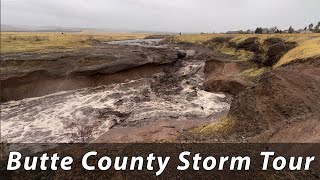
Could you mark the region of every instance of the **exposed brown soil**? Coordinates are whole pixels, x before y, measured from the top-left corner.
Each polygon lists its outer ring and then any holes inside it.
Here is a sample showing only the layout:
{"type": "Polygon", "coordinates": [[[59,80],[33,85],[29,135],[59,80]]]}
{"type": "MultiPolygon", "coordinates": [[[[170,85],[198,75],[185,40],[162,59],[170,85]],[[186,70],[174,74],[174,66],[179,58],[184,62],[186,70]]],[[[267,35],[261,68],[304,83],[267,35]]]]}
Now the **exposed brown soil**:
{"type": "Polygon", "coordinates": [[[124,70],[114,74],[100,74],[88,76],[63,77],[59,76],[55,76],[45,71],[37,71],[24,75],[20,77],[12,77],[2,81],[1,98],[3,102],[11,100],[19,100],[24,98],[41,96],[61,91],[79,89],[89,87],[94,87],[102,85],[106,85],[114,83],[119,83],[123,82],[152,76],[154,74],[163,72],[163,69],[168,66],[164,65],[157,65],[147,64],[139,67],[128,69],[130,70],[124,70]]]}
{"type": "Polygon", "coordinates": [[[184,120],[172,118],[172,119],[159,120],[147,121],[142,121],[124,124],[122,124],[113,128],[104,134],[94,141],[94,143],[143,143],[148,142],[146,143],[153,142],[176,142],[180,135],[185,131],[189,129],[204,125],[211,122],[216,119],[226,116],[227,112],[226,111],[204,118],[184,119],[184,120]]]}
{"type": "Polygon", "coordinates": [[[270,71],[262,75],[254,87],[247,89],[234,98],[229,115],[237,118],[237,123],[235,127],[235,133],[240,136],[251,137],[259,136],[255,141],[262,138],[264,142],[268,141],[285,142],[303,142],[309,137],[308,142],[320,142],[320,135],[316,133],[319,128],[320,102],[320,60],[314,60],[301,63],[296,63],[270,71]]]}
{"type": "Polygon", "coordinates": [[[124,127],[120,127],[114,128],[110,130],[97,139],[94,143],[131,143],[144,142],[167,141],[165,142],[175,141],[179,135],[179,134],[188,129],[202,125],[209,122],[207,121],[203,121],[199,120],[195,121],[187,120],[176,120],[172,119],[170,120],[162,120],[150,122],[145,122],[139,125],[124,127]]]}
{"type": "Polygon", "coordinates": [[[195,134],[190,132],[182,133],[178,139],[183,141],[210,142],[253,142],[264,143],[268,142],[281,143],[320,143],[320,125],[319,127],[320,115],[320,60],[311,60],[309,61],[293,63],[270,71],[262,74],[254,85],[249,87],[234,97],[228,117],[235,119],[235,124],[230,125],[232,126],[231,130],[222,134],[195,134]]]}
{"type": "Polygon", "coordinates": [[[223,92],[228,93],[234,95],[236,95],[250,85],[250,82],[240,75],[241,71],[238,66],[241,63],[232,62],[228,61],[214,60],[210,60],[206,62],[205,69],[206,78],[204,84],[205,87],[207,91],[212,92],[223,92]]]}

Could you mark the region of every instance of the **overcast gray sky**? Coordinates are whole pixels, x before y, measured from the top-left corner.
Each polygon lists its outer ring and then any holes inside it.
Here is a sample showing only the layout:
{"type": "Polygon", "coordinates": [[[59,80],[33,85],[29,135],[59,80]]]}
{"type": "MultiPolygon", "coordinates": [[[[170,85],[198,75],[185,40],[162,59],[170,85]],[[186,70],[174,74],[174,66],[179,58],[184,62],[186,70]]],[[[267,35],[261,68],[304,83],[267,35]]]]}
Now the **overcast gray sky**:
{"type": "Polygon", "coordinates": [[[291,25],[297,28],[303,27],[311,22],[316,23],[320,20],[320,0],[1,0],[1,24],[17,25],[40,26],[60,26],[73,27],[96,28],[107,28],[137,30],[142,30],[188,32],[217,32],[230,30],[247,29],[252,29],[257,26],[268,27],[277,26],[281,28],[287,28],[291,25]]]}

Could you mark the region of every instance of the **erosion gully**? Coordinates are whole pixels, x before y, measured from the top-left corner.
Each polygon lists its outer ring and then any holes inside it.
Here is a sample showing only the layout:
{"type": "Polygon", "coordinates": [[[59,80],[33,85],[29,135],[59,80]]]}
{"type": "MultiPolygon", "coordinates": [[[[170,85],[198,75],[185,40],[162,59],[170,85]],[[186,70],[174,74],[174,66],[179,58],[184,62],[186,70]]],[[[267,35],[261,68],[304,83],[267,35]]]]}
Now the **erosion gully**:
{"type": "Polygon", "coordinates": [[[120,83],[114,83],[58,92],[38,97],[25,98],[21,100],[13,100],[1,103],[1,136],[11,143],[58,143],[81,142],[85,141],[94,142],[139,142],[151,140],[173,140],[181,132],[194,126],[211,122],[229,112],[231,97],[225,94],[206,92],[202,86],[204,77],[203,68],[206,62],[194,58],[195,50],[186,50],[166,45],[159,45],[159,40],[155,40],[139,40],[108,42],[108,44],[127,46],[136,46],[164,48],[174,48],[182,52],[186,53],[187,57],[174,63],[160,72],[156,72],[148,77],[125,81],[120,83]],[[79,131],[85,132],[86,139],[83,138],[79,131]]]}

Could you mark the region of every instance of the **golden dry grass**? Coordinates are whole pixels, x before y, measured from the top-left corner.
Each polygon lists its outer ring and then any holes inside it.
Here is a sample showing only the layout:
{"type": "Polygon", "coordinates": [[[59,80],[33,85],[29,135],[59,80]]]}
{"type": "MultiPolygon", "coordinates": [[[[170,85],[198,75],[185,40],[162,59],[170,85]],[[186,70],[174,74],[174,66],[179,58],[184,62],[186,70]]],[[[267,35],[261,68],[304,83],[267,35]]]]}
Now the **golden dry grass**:
{"type": "MultiPolygon", "coordinates": [[[[273,37],[277,37],[289,42],[297,42],[298,46],[291,50],[280,59],[278,63],[274,65],[274,68],[278,67],[293,61],[298,60],[306,60],[320,58],[320,34],[278,34],[268,35],[270,34],[262,35],[254,35],[242,34],[236,35],[214,34],[206,34],[202,35],[198,34],[187,34],[189,35],[175,36],[173,38],[173,42],[180,43],[194,43],[200,45],[209,40],[216,37],[225,37],[229,36],[233,38],[229,41],[231,42],[239,43],[250,37],[258,37],[260,42],[263,43],[265,39],[273,37]]],[[[247,60],[252,57],[252,53],[247,51],[232,49],[234,48],[226,47],[222,46],[217,49],[223,53],[234,55],[237,56],[241,60],[247,60]]]]}
{"type": "Polygon", "coordinates": [[[63,50],[83,48],[92,46],[93,40],[106,41],[120,40],[137,39],[144,38],[149,34],[131,33],[118,33],[96,32],[66,32],[63,34],[56,32],[1,32],[1,53],[27,52],[33,51],[40,52],[60,51],[63,50]]]}
{"type": "Polygon", "coordinates": [[[236,122],[235,118],[229,117],[224,117],[226,118],[222,118],[211,124],[204,126],[195,128],[195,129],[190,130],[190,133],[194,134],[211,135],[220,135],[225,134],[233,130],[234,126],[235,126],[236,122]]]}
{"type": "Polygon", "coordinates": [[[262,74],[268,70],[268,68],[264,67],[262,68],[253,68],[246,70],[245,70],[242,72],[241,73],[242,76],[247,77],[254,77],[258,76],[262,74]]]}
{"type": "Polygon", "coordinates": [[[302,40],[296,40],[298,43],[300,45],[290,51],[284,55],[274,67],[276,68],[293,61],[298,60],[308,60],[313,59],[320,58],[320,38],[319,36],[314,38],[302,40]]]}

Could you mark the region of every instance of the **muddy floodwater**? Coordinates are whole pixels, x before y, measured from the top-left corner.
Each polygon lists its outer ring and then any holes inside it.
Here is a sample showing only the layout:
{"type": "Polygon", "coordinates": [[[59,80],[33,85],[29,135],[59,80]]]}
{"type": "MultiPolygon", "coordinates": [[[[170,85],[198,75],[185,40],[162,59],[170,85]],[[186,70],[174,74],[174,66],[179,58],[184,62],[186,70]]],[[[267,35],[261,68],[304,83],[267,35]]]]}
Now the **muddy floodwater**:
{"type": "MultiPolygon", "coordinates": [[[[206,92],[202,85],[204,76],[203,69],[205,62],[191,59],[187,61],[180,60],[171,70],[155,74],[150,77],[127,81],[122,83],[111,84],[60,92],[40,97],[26,98],[21,100],[5,102],[1,104],[1,134],[8,142],[15,143],[58,143],[79,142],[81,138],[74,135],[80,127],[90,127],[90,141],[93,141],[109,130],[118,126],[126,126],[141,121],[151,121],[166,120],[183,121],[187,120],[202,121],[206,121],[217,114],[228,113],[230,106],[230,97],[221,93],[216,93],[206,92]]],[[[159,40],[134,40],[130,41],[122,41],[108,42],[114,44],[137,46],[158,46],[159,40]]],[[[190,51],[186,51],[188,56],[192,56],[194,52],[190,51]]]]}
{"type": "Polygon", "coordinates": [[[117,41],[113,41],[105,42],[106,44],[121,45],[134,45],[146,47],[163,47],[163,48],[167,46],[165,45],[161,45],[158,43],[162,40],[160,39],[137,39],[135,40],[129,40],[117,41]]]}

